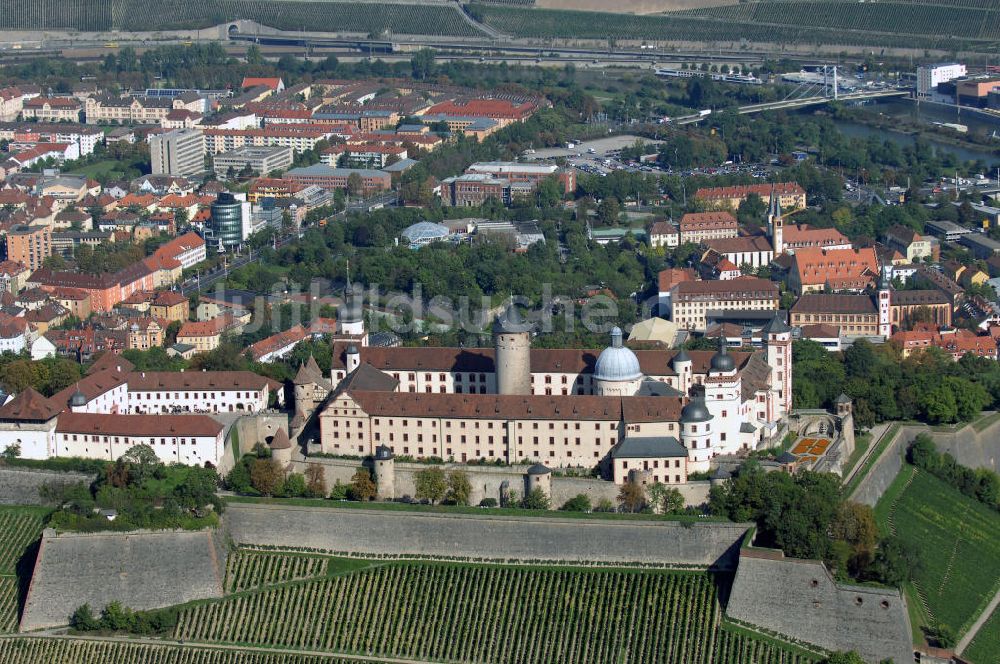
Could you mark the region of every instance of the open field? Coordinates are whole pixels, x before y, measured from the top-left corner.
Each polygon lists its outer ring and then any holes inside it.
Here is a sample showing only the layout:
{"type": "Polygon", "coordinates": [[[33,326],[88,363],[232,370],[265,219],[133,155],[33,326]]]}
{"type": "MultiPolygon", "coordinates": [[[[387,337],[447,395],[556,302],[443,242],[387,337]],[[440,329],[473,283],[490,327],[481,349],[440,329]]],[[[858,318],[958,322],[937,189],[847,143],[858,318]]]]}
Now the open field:
{"type": "Polygon", "coordinates": [[[1000,609],[996,609],[983,625],[973,640],[962,654],[963,658],[974,664],[991,664],[1000,661],[1000,609]]]}
{"type": "Polygon", "coordinates": [[[64,664],[93,664],[97,662],[106,662],[116,664],[367,664],[365,659],[344,659],[336,657],[249,651],[213,648],[196,648],[183,646],[161,645],[120,641],[94,641],[78,639],[27,638],[0,640],[0,664],[37,664],[41,662],[64,664]]]}
{"type": "Polygon", "coordinates": [[[914,577],[915,591],[908,600],[917,603],[921,620],[947,624],[961,636],[987,604],[1000,583],[1000,514],[963,495],[957,490],[927,473],[906,465],[876,507],[876,516],[882,529],[895,534],[920,554],[921,565],[914,577]]]}
{"type": "Polygon", "coordinates": [[[0,632],[12,632],[17,630],[20,589],[18,574],[18,563],[27,550],[39,537],[43,527],[46,510],[41,508],[6,508],[0,508],[0,632]]]}
{"type": "Polygon", "coordinates": [[[384,563],[361,570],[320,579],[288,583],[268,590],[238,594],[223,600],[195,604],[181,612],[174,637],[186,641],[231,643],[423,660],[494,662],[661,662],[691,664],[715,662],[806,663],[815,659],[802,651],[734,629],[720,629],[717,584],[726,579],[708,574],[612,569],[606,570],[423,563],[384,563]]]}

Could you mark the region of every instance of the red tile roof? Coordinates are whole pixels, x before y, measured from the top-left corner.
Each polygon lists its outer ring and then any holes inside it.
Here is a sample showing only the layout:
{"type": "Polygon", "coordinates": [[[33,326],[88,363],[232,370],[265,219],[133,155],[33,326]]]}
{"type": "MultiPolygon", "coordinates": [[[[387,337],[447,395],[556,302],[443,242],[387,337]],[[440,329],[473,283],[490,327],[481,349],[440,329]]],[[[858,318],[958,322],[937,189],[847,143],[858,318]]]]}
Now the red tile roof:
{"type": "Polygon", "coordinates": [[[145,415],[99,414],[64,412],[59,416],[55,430],[60,433],[97,433],[103,435],[148,436],[172,436],[216,437],[222,430],[224,426],[209,416],[196,414],[170,415],[145,415]]]}

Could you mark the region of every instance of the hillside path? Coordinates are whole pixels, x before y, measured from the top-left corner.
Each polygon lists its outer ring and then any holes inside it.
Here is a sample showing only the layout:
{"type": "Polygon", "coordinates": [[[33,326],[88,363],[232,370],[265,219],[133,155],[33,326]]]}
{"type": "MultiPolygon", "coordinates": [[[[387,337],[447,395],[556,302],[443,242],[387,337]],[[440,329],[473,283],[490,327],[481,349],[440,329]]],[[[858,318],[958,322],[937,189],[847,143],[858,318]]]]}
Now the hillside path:
{"type": "Polygon", "coordinates": [[[989,618],[1000,603],[1000,589],[994,595],[991,601],[966,633],[962,637],[958,642],[955,648],[955,653],[961,655],[974,638],[984,624],[989,618]]]}

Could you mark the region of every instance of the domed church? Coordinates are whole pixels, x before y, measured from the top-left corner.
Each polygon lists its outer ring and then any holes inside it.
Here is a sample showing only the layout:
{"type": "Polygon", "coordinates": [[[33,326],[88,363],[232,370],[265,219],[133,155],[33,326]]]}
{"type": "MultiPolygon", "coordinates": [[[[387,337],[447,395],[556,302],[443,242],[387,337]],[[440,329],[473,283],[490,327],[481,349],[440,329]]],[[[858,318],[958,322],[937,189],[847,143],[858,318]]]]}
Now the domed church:
{"type": "Polygon", "coordinates": [[[318,405],[319,444],[325,454],[370,455],[382,445],[398,455],[437,457],[458,462],[487,461],[544,463],[547,467],[602,467],[618,482],[637,469],[649,473],[650,479],[671,484],[686,482],[688,472],[709,470],[715,456],[749,451],[775,438],[791,406],[791,329],[779,315],[763,328],[763,348],[752,352],[732,351],[723,342],[716,351],[633,350],[624,345],[622,329],[614,327],[603,350],[531,348],[533,327],[512,304],[493,322],[493,348],[374,347],[334,341],[330,396],[318,405]]]}

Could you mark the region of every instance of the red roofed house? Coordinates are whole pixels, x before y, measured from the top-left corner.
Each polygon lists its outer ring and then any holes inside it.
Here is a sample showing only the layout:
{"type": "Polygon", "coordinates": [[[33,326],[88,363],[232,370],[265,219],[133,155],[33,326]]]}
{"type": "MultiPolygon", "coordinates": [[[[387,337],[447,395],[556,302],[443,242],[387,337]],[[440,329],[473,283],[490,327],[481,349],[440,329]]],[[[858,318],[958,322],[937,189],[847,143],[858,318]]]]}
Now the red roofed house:
{"type": "Polygon", "coordinates": [[[783,235],[783,246],[786,252],[794,254],[796,250],[805,248],[834,249],[850,249],[852,245],[849,239],[835,228],[814,228],[807,224],[792,224],[784,226],[783,235]]]}
{"type": "Polygon", "coordinates": [[[71,97],[45,97],[39,96],[25,101],[22,110],[22,118],[27,119],[36,119],[40,121],[53,122],[65,121],[74,122],[79,122],[82,105],[78,99],[71,97]]]}
{"type": "Polygon", "coordinates": [[[482,117],[489,118],[497,122],[501,128],[515,122],[522,122],[538,111],[538,106],[535,102],[529,101],[517,103],[506,100],[494,99],[470,99],[441,102],[430,107],[424,114],[431,116],[439,115],[459,117],[482,117]]]}
{"type": "Polygon", "coordinates": [[[913,330],[896,332],[889,340],[899,346],[904,358],[916,352],[932,347],[938,348],[949,354],[956,362],[967,353],[994,360],[998,358],[996,341],[989,335],[980,336],[966,329],[944,328],[929,324],[917,324],[913,330]]]}
{"type": "Polygon", "coordinates": [[[254,360],[261,362],[271,362],[285,357],[293,350],[298,343],[310,337],[309,332],[300,324],[289,329],[266,338],[250,346],[249,350],[254,360]]]}
{"type": "Polygon", "coordinates": [[[242,82],[241,87],[244,90],[251,88],[262,86],[269,88],[275,93],[282,92],[285,88],[282,78],[276,77],[245,77],[242,82]]]}
{"type": "Polygon", "coordinates": [[[826,250],[814,248],[798,249],[792,257],[792,266],[788,279],[789,288],[799,294],[822,291],[826,289],[837,291],[861,291],[873,284],[879,275],[879,264],[874,247],[857,249],[846,249],[826,250]]]}
{"type": "Polygon", "coordinates": [[[194,346],[197,352],[206,352],[216,349],[220,344],[222,335],[227,332],[236,328],[239,324],[231,313],[225,313],[217,317],[206,321],[194,321],[184,323],[178,333],[176,339],[177,343],[194,346]]]}
{"type": "Polygon", "coordinates": [[[154,252],[155,256],[163,258],[171,258],[179,262],[184,270],[206,260],[206,247],[204,239],[192,231],[173,239],[161,246],[154,252]]]}

